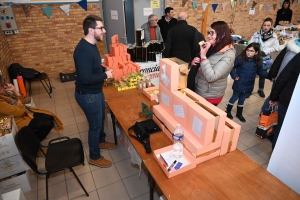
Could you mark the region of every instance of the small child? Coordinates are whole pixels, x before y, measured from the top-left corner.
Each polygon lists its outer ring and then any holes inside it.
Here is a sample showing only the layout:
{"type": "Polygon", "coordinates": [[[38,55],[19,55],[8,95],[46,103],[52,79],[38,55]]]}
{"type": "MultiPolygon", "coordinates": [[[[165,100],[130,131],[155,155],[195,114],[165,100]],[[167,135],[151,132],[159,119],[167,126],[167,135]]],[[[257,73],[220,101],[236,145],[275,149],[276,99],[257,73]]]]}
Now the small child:
{"type": "Polygon", "coordinates": [[[242,122],[246,122],[245,118],[242,115],[243,110],[244,102],[246,98],[253,89],[255,81],[256,74],[264,78],[268,78],[268,73],[262,69],[262,60],[259,43],[250,43],[246,48],[239,56],[235,59],[234,66],[230,73],[231,76],[234,81],[232,88],[233,90],[233,94],[226,106],[227,118],[233,119],[231,112],[233,105],[238,98],[238,101],[236,117],[242,122]]]}

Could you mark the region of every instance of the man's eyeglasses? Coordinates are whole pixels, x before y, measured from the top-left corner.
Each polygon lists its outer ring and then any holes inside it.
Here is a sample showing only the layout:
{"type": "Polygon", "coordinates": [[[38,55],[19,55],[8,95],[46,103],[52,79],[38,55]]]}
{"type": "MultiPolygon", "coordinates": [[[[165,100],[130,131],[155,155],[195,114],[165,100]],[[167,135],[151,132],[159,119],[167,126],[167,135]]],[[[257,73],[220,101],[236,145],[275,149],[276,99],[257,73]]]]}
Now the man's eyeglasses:
{"type": "Polygon", "coordinates": [[[102,31],[104,31],[102,30],[106,28],[103,26],[101,27],[96,27],[93,29],[100,29],[102,31]]]}
{"type": "Polygon", "coordinates": [[[254,50],[247,49],[246,51],[249,52],[254,53],[256,51],[254,50]]]}
{"type": "Polygon", "coordinates": [[[207,31],[207,35],[209,35],[213,36],[215,32],[213,31],[207,31]]]}

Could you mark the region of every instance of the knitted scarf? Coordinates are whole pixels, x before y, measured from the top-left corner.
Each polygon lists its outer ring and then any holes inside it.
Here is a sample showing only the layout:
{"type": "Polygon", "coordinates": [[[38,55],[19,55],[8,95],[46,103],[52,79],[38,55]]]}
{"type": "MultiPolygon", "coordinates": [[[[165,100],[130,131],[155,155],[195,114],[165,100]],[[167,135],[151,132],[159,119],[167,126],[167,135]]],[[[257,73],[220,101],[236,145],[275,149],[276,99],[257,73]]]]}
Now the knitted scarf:
{"type": "Polygon", "coordinates": [[[265,32],[261,29],[259,32],[259,33],[261,36],[262,41],[264,42],[271,38],[273,35],[273,29],[271,29],[267,32],[265,32]]]}
{"type": "Polygon", "coordinates": [[[0,95],[0,99],[2,99],[8,103],[12,105],[16,106],[18,102],[18,100],[13,94],[6,92],[2,95],[0,95]]]}

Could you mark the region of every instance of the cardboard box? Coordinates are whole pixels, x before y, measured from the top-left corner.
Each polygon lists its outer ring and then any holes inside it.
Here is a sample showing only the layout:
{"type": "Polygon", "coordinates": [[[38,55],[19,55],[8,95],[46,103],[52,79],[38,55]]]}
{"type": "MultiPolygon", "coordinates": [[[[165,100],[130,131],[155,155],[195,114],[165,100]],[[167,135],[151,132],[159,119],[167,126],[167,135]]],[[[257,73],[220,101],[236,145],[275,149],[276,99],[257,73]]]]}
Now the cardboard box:
{"type": "Polygon", "coordinates": [[[164,116],[167,112],[160,106],[162,105],[154,105],[153,108],[153,112],[159,120],[163,122],[164,120],[164,116]]]}
{"type": "Polygon", "coordinates": [[[178,89],[178,84],[179,70],[179,65],[169,59],[165,58],[160,60],[160,84],[161,84],[166,87],[169,91],[177,91],[178,89]]]}
{"type": "Polygon", "coordinates": [[[196,103],[210,113],[215,117],[214,130],[213,142],[217,141],[221,141],[223,136],[223,132],[225,124],[225,120],[227,115],[224,111],[217,107],[212,104],[204,99],[204,98],[192,91],[187,88],[180,91],[184,92],[189,98],[196,100],[196,103]]]}
{"type": "Polygon", "coordinates": [[[188,112],[188,104],[194,103],[194,101],[182,93],[178,91],[174,91],[172,97],[172,105],[173,109],[172,110],[171,115],[176,121],[184,127],[188,126],[187,125],[187,121],[188,115],[187,110],[188,112]]]}
{"type": "Polygon", "coordinates": [[[143,88],[143,94],[149,98],[151,100],[157,100],[157,95],[159,92],[159,88],[160,87],[156,86],[155,87],[143,88]]]}
{"type": "Polygon", "coordinates": [[[214,158],[219,156],[220,152],[220,150],[218,147],[217,149],[211,150],[211,151],[199,156],[200,157],[197,157],[196,161],[196,165],[202,163],[206,161],[214,158]]]}
{"type": "Polygon", "coordinates": [[[162,84],[160,82],[159,87],[159,105],[169,113],[172,113],[173,112],[172,101],[172,97],[173,95],[171,91],[162,84]]]}
{"type": "Polygon", "coordinates": [[[0,179],[11,176],[12,175],[28,170],[28,168],[24,161],[23,160],[20,154],[14,156],[0,160],[0,179]]]}
{"type": "Polygon", "coordinates": [[[226,123],[224,129],[224,134],[221,146],[220,156],[235,150],[237,146],[238,140],[240,134],[241,126],[232,120],[228,118],[226,118],[226,123]]]}
{"type": "Polygon", "coordinates": [[[161,130],[162,131],[164,132],[165,127],[162,121],[157,118],[156,115],[153,115],[152,120],[153,118],[153,120],[158,126],[161,130]]]}
{"type": "Polygon", "coordinates": [[[177,170],[168,172],[166,168],[162,165],[160,159],[159,160],[160,154],[163,154],[167,152],[171,152],[173,148],[173,145],[171,145],[154,151],[154,157],[159,164],[159,165],[169,179],[177,175],[187,171],[196,167],[196,160],[185,148],[183,151],[183,157],[179,159],[178,158],[178,162],[182,162],[184,164],[177,170]]]}
{"type": "Polygon", "coordinates": [[[10,117],[11,117],[12,123],[11,132],[0,137],[0,160],[14,156],[19,154],[19,151],[15,143],[14,138],[15,134],[17,133],[18,129],[15,122],[14,118],[11,116],[7,116],[10,117]]]}
{"type": "Polygon", "coordinates": [[[20,188],[15,190],[2,194],[2,199],[5,200],[26,200],[24,195],[21,189],[20,188]]]}
{"type": "Polygon", "coordinates": [[[187,87],[187,83],[188,67],[188,63],[185,62],[175,57],[169,59],[176,63],[177,63],[179,67],[179,74],[178,81],[179,79],[178,88],[182,89],[187,87]]]}
{"type": "Polygon", "coordinates": [[[2,182],[0,182],[0,192],[2,193],[6,193],[15,190],[19,188],[21,188],[24,193],[31,191],[31,186],[29,180],[29,172],[27,171],[25,171],[19,175],[13,177],[6,180],[2,182]]]}

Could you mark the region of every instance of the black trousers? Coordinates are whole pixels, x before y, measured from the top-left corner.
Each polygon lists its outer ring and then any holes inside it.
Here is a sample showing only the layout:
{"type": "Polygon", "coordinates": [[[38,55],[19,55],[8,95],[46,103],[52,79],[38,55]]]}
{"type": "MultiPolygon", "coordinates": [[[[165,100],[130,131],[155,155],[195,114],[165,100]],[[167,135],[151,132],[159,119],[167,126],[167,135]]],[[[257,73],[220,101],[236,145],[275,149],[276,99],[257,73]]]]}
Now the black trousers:
{"type": "Polygon", "coordinates": [[[50,132],[54,125],[53,118],[53,116],[41,113],[34,113],[34,117],[30,122],[28,126],[31,128],[39,140],[41,141],[46,138],[46,137],[50,132]]]}

